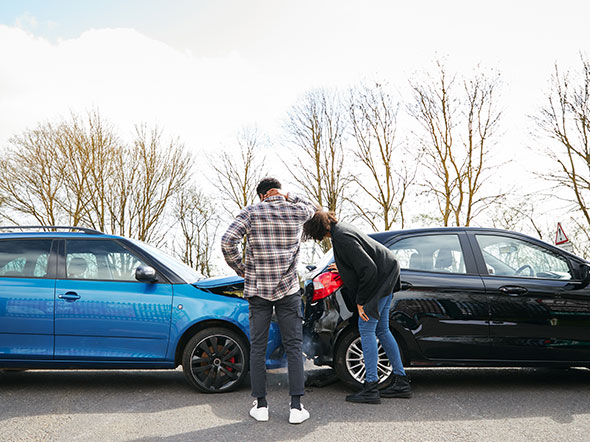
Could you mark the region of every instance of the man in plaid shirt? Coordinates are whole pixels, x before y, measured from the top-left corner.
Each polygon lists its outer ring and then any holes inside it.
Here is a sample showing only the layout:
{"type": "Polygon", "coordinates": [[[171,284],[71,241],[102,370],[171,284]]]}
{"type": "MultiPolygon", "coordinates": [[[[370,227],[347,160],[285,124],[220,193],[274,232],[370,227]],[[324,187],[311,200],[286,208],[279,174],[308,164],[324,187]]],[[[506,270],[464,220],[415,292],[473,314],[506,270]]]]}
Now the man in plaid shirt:
{"type": "Polygon", "coordinates": [[[249,414],[258,421],[268,421],[268,405],[266,399],[266,368],[265,363],[268,335],[272,314],[275,309],[281,333],[283,345],[287,355],[291,401],[290,423],[300,423],[309,418],[309,412],[301,406],[300,398],[304,393],[304,381],[302,347],[302,318],[299,285],[296,268],[303,224],[315,214],[316,206],[307,200],[281,192],[281,183],[273,178],[265,178],[258,185],[256,191],[262,202],[247,207],[241,211],[223,236],[221,242],[223,254],[228,265],[245,278],[244,295],[249,302],[250,320],[250,372],[253,397],[257,398],[249,414]],[[245,258],[242,263],[242,255],[238,247],[245,235],[247,239],[245,258]]]}

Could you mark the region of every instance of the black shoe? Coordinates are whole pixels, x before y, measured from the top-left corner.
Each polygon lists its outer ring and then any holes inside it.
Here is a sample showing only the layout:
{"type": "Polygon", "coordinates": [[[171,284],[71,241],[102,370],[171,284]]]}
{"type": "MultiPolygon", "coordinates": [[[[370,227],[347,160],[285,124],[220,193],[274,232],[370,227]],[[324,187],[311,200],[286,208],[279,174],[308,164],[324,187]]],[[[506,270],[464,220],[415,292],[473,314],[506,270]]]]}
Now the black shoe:
{"type": "Polygon", "coordinates": [[[351,402],[358,403],[377,404],[381,403],[379,391],[377,387],[378,382],[374,382],[370,383],[365,382],[362,390],[354,394],[346,396],[346,401],[351,402]]]}
{"type": "Polygon", "coordinates": [[[380,393],[381,397],[388,398],[412,398],[412,392],[408,376],[401,376],[395,375],[395,381],[391,385],[384,389],[380,393]]]}

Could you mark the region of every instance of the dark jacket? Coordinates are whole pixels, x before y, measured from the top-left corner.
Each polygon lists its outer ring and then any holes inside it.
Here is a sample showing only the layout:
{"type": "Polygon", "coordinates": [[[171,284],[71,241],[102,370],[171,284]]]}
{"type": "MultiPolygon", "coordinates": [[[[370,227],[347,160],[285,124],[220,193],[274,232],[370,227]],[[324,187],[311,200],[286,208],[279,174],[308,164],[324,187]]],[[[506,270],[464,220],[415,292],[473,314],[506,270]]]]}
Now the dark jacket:
{"type": "Polygon", "coordinates": [[[400,289],[400,266],[392,252],[384,246],[359,230],[355,227],[345,223],[339,222],[331,226],[331,236],[335,261],[346,291],[356,299],[356,304],[362,305],[366,313],[373,318],[379,319],[378,304],[379,300],[400,289]]]}

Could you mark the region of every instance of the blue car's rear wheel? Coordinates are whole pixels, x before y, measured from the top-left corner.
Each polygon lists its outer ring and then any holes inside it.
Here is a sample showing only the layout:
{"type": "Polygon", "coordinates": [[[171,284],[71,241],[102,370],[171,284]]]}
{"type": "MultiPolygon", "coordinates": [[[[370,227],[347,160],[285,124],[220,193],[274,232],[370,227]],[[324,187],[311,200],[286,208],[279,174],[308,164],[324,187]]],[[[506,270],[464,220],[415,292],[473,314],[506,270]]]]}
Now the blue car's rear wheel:
{"type": "Polygon", "coordinates": [[[218,393],[231,391],[239,387],[247,375],[249,360],[247,346],[244,339],[234,331],[224,328],[216,327],[200,331],[191,338],[185,347],[183,354],[183,370],[189,382],[201,392],[210,393],[218,393]]]}

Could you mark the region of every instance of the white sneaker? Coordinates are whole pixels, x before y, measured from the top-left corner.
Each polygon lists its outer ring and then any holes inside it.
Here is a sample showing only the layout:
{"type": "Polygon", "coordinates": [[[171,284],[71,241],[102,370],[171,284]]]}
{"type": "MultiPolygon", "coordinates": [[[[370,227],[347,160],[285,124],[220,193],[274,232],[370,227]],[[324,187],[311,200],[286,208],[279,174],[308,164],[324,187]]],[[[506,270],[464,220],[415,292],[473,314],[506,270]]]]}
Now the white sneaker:
{"type": "Polygon", "coordinates": [[[265,422],[269,420],[269,414],[268,407],[264,407],[258,408],[258,404],[257,400],[253,400],[253,406],[250,411],[249,413],[251,417],[260,422],[265,422]]]}
{"type": "Polygon", "coordinates": [[[301,410],[295,408],[291,408],[290,411],[289,419],[289,423],[294,424],[299,424],[303,422],[308,419],[309,419],[310,415],[310,414],[301,404],[301,410]]]}

